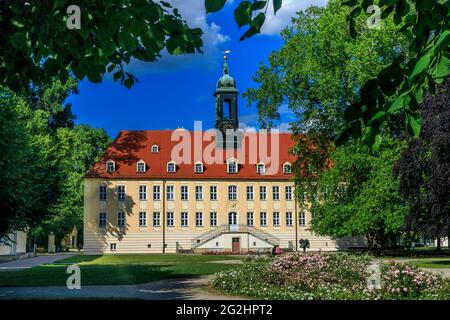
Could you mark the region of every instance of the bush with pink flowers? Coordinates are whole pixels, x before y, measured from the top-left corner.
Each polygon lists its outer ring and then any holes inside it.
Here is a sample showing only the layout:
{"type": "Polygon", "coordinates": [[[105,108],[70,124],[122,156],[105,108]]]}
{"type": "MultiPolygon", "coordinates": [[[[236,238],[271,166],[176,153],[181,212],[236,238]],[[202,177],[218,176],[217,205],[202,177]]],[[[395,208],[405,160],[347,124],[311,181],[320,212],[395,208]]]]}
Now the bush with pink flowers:
{"type": "Polygon", "coordinates": [[[273,259],[263,258],[258,259],[252,258],[238,268],[219,273],[213,283],[214,287],[226,293],[265,299],[450,299],[450,284],[438,276],[425,271],[421,271],[406,264],[392,263],[381,266],[381,288],[371,290],[367,286],[367,281],[369,274],[367,267],[371,259],[369,256],[340,253],[331,253],[327,254],[315,253],[311,254],[291,253],[273,259]]]}

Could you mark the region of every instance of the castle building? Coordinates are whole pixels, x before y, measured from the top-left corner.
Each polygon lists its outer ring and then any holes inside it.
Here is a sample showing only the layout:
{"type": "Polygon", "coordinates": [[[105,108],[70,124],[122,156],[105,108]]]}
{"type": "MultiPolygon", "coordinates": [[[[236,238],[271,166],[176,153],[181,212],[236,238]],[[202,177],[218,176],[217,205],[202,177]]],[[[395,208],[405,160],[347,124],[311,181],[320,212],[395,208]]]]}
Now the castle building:
{"type": "Polygon", "coordinates": [[[295,145],[289,133],[261,132],[243,132],[238,130],[238,92],[235,81],[229,74],[228,64],[225,60],[223,75],[218,81],[215,93],[216,101],[216,117],[215,130],[201,131],[188,131],[183,129],[158,131],[122,131],[107,149],[103,157],[84,177],[84,254],[123,253],[162,253],[215,251],[238,252],[254,252],[270,250],[276,244],[287,250],[300,250],[300,239],[309,239],[311,250],[330,251],[365,246],[365,241],[360,236],[336,239],[316,236],[309,229],[312,214],[298,203],[294,194],[292,167],[295,159],[288,151],[295,145]]]}

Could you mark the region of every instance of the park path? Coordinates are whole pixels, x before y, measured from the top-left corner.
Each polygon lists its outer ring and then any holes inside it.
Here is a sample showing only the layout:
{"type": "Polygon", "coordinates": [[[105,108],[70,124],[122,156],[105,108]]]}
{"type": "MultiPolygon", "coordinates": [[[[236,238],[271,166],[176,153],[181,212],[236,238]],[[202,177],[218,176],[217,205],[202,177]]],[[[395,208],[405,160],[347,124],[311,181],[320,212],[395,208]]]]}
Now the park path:
{"type": "Polygon", "coordinates": [[[137,285],[111,285],[89,286],[82,286],[80,290],[70,290],[63,286],[37,287],[0,287],[0,300],[21,299],[84,299],[89,298],[112,299],[132,299],[155,300],[240,300],[244,298],[237,297],[225,296],[215,292],[207,286],[214,276],[202,276],[197,277],[163,280],[137,285]]]}
{"type": "Polygon", "coordinates": [[[8,262],[0,263],[0,271],[16,271],[30,268],[45,264],[49,264],[69,257],[75,255],[75,253],[65,253],[61,254],[52,254],[40,255],[36,257],[29,258],[16,260],[8,262]]]}

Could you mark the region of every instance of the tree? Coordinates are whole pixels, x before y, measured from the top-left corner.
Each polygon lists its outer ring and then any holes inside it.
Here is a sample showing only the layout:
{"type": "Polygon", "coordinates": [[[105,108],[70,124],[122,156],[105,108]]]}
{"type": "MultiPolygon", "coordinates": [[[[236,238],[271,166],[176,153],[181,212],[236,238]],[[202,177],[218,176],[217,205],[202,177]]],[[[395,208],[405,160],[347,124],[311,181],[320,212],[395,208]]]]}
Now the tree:
{"type": "Polygon", "coordinates": [[[75,2],[67,0],[48,1],[32,0],[2,0],[0,4],[0,86],[5,86],[16,92],[28,91],[30,84],[39,85],[53,82],[53,77],[57,77],[64,83],[72,76],[82,81],[86,76],[91,82],[100,82],[105,73],[112,73],[115,81],[120,80],[126,87],[131,87],[137,79],[125,70],[125,66],[133,59],[152,62],[156,61],[164,48],[171,54],[179,54],[201,52],[202,42],[202,29],[189,27],[179,14],[178,10],[166,2],[149,0],[120,0],[98,1],[84,0],[75,2]],[[80,18],[80,28],[71,24],[71,20],[80,18]]]}
{"type": "Polygon", "coordinates": [[[392,173],[393,164],[398,158],[403,145],[390,139],[386,139],[382,144],[378,152],[373,154],[368,154],[365,146],[360,142],[353,142],[338,148],[331,153],[332,166],[317,174],[316,184],[311,184],[307,190],[306,195],[310,202],[311,209],[313,213],[312,228],[317,234],[340,237],[344,236],[365,235],[367,239],[369,251],[377,252],[385,246],[389,238],[403,230],[407,209],[398,193],[399,181],[393,178],[392,173]]]}
{"type": "MultiPolygon", "coordinates": [[[[351,136],[355,138],[363,137],[367,145],[376,150],[380,143],[385,125],[389,124],[389,120],[398,122],[398,114],[405,119],[405,126],[412,135],[417,136],[421,125],[420,113],[418,109],[419,104],[425,95],[429,92],[433,93],[436,85],[441,84],[450,73],[450,2],[442,0],[348,0],[341,3],[354,9],[347,16],[350,35],[354,38],[374,30],[368,30],[367,23],[361,23],[360,16],[366,12],[366,20],[372,20],[373,14],[377,10],[372,5],[377,5],[380,11],[380,18],[393,17],[394,23],[400,27],[399,32],[408,39],[409,47],[409,55],[400,56],[389,65],[378,72],[377,76],[366,81],[359,91],[359,97],[351,105],[346,108],[345,117],[346,125],[337,142],[341,143],[347,141],[351,136]]],[[[234,16],[238,26],[249,26],[241,40],[259,33],[265,21],[265,14],[270,4],[269,0],[249,2],[245,0],[241,0],[237,5],[234,16]]],[[[221,10],[224,6],[227,0],[205,0],[205,6],[208,12],[215,12],[221,10]]],[[[282,0],[272,0],[273,8],[275,13],[282,7],[282,0]]]]}
{"type": "Polygon", "coordinates": [[[430,95],[422,102],[422,111],[423,125],[418,139],[413,139],[402,153],[400,158],[395,167],[395,173],[400,179],[399,192],[409,205],[409,212],[406,222],[407,229],[420,232],[426,236],[434,238],[450,237],[450,115],[450,78],[444,85],[438,89],[436,95],[430,95]]]}

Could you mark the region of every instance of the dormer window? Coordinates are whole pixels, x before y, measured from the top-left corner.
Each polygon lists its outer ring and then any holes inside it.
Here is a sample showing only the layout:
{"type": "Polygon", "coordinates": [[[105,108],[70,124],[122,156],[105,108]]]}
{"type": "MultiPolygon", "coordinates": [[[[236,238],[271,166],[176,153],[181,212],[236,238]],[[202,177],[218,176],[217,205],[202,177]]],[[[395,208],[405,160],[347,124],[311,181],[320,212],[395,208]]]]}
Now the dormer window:
{"type": "Polygon", "coordinates": [[[137,172],[140,173],[145,173],[146,171],[146,163],[142,160],[137,163],[137,172]]]}
{"type": "Polygon", "coordinates": [[[106,163],[106,170],[109,174],[110,173],[115,171],[115,162],[112,160],[108,160],[106,163]]]}
{"type": "Polygon", "coordinates": [[[238,163],[236,159],[229,159],[227,162],[227,173],[232,173],[230,174],[238,173],[238,163]]]}
{"type": "Polygon", "coordinates": [[[260,174],[264,174],[266,170],[265,164],[263,163],[258,163],[257,166],[257,173],[260,174]]]}
{"type": "Polygon", "coordinates": [[[176,171],[176,166],[175,162],[171,161],[167,163],[167,172],[170,173],[175,173],[176,171]]]}
{"type": "Polygon", "coordinates": [[[289,163],[285,163],[283,166],[283,173],[288,174],[292,173],[292,165],[289,163]]]}
{"type": "Polygon", "coordinates": [[[196,162],[194,168],[194,172],[197,173],[203,173],[203,163],[199,161],[200,162],[196,162]]]}
{"type": "Polygon", "coordinates": [[[154,153],[159,153],[159,146],[157,145],[153,145],[151,148],[151,152],[154,153]]]}

